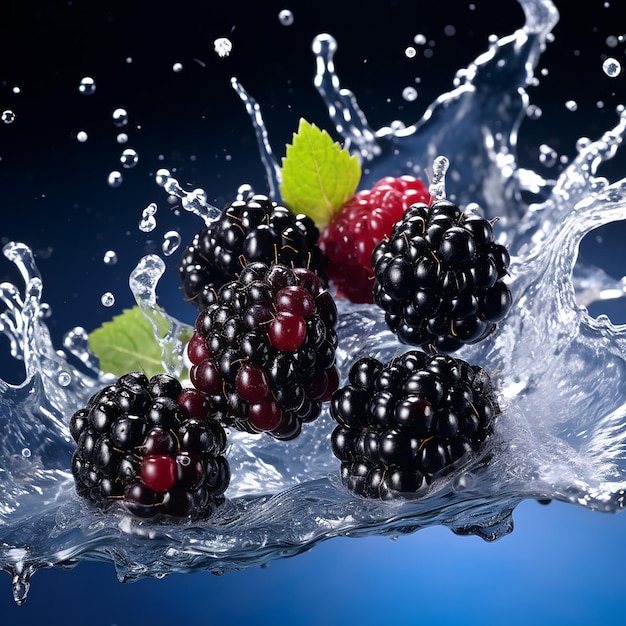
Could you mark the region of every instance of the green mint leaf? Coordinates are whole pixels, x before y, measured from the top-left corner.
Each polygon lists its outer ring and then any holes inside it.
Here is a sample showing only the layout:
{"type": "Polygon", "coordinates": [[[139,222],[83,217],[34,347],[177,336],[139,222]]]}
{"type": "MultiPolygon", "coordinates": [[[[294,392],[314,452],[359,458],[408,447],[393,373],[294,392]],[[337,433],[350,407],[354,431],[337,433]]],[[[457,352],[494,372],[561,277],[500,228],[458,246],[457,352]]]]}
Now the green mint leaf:
{"type": "Polygon", "coordinates": [[[154,334],[152,325],[144,315],[138,306],[134,306],[104,323],[89,334],[88,343],[90,350],[99,360],[101,370],[119,376],[131,371],[142,371],[149,377],[165,371],[162,362],[162,350],[154,334]]]}
{"type": "Polygon", "coordinates": [[[287,145],[286,154],[282,162],[282,180],[280,189],[283,201],[295,213],[303,213],[309,216],[322,230],[346,201],[354,195],[361,177],[361,168],[356,156],[352,156],[336,142],[334,142],[328,133],[303,119],[299,123],[298,131],[294,134],[292,144],[287,145]]]}

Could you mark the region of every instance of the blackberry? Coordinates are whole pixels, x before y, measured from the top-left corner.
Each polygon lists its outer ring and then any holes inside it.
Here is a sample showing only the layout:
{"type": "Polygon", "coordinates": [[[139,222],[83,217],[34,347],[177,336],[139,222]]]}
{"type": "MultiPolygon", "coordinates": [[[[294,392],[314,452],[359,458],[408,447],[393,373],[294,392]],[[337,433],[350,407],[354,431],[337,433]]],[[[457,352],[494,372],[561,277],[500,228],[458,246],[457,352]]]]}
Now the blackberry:
{"type": "Polygon", "coordinates": [[[410,351],[386,364],[372,357],[365,357],[355,362],[350,369],[348,383],[333,394],[330,406],[331,414],[338,424],[331,434],[332,451],[341,462],[341,479],[347,488],[361,496],[386,499],[397,493],[420,493],[436,479],[464,465],[492,431],[492,423],[499,410],[490,379],[483,369],[445,354],[430,355],[419,351],[410,351]]]}
{"type": "Polygon", "coordinates": [[[512,304],[511,294],[503,279],[507,273],[509,254],[504,246],[495,242],[491,223],[471,211],[463,211],[447,200],[438,200],[429,205],[418,203],[409,208],[401,221],[396,224],[390,237],[375,248],[372,256],[375,278],[373,290],[376,303],[384,309],[387,323],[403,343],[450,352],[462,346],[483,340],[495,330],[498,322],[506,316],[512,304]]]}
{"type": "Polygon", "coordinates": [[[337,310],[333,299],[316,274],[307,268],[291,268],[281,264],[268,265],[260,262],[251,262],[243,269],[238,279],[224,284],[217,293],[215,301],[198,314],[194,333],[186,349],[191,364],[190,379],[195,388],[210,397],[212,410],[225,425],[253,433],[267,432],[278,439],[292,439],[300,433],[302,424],[313,420],[319,415],[322,402],[327,401],[337,386],[338,378],[334,364],[337,335],[334,328],[337,318],[337,310]]]}
{"type": "Polygon", "coordinates": [[[70,432],[77,445],[72,460],[72,471],[79,495],[101,506],[119,500],[129,512],[141,517],[151,517],[159,513],[178,517],[210,515],[223,500],[230,478],[229,465],[224,455],[226,436],[223,427],[208,415],[206,399],[196,389],[182,389],[179,380],[161,373],[149,379],[141,372],[131,372],[119,378],[117,382],[102,389],[89,400],[87,406],[76,411],[70,419],[70,432]]]}
{"type": "Polygon", "coordinates": [[[306,267],[311,269],[325,282],[323,271],[327,261],[317,245],[319,232],[313,221],[303,214],[295,215],[288,209],[262,195],[255,195],[247,200],[238,200],[226,205],[217,219],[197,233],[181,257],[179,271],[186,299],[193,302],[200,310],[213,303],[220,287],[238,276],[246,262],[279,262],[291,267],[306,267]]]}

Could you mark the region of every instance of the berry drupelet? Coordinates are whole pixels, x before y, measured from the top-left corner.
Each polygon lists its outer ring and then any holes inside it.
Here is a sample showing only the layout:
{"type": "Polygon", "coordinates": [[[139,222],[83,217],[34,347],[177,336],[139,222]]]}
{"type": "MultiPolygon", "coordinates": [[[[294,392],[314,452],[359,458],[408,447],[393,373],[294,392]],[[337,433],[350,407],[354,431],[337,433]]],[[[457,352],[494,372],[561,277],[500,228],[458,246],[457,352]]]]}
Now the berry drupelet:
{"type": "Polygon", "coordinates": [[[402,342],[427,349],[449,352],[468,344],[479,342],[491,334],[508,312],[512,304],[511,292],[503,280],[507,273],[509,254],[504,246],[494,241],[492,224],[474,212],[462,210],[447,200],[436,200],[429,205],[418,203],[409,208],[401,221],[394,226],[391,236],[376,247],[372,256],[375,278],[373,292],[376,303],[384,309],[387,323],[402,342]]]}
{"type": "Polygon", "coordinates": [[[360,496],[385,499],[397,494],[421,494],[435,479],[463,466],[480,447],[492,430],[492,422],[499,409],[489,377],[482,368],[445,354],[431,355],[418,351],[410,351],[385,364],[372,357],[365,357],[353,363],[349,373],[348,384],[334,392],[331,402],[331,414],[338,423],[331,436],[333,453],[341,462],[341,479],[347,488],[360,496]]]}
{"type": "Polygon", "coordinates": [[[206,398],[196,390],[182,387],[178,380],[166,374],[160,374],[148,379],[142,372],[130,372],[93,396],[85,407],[75,412],[70,420],[70,432],[77,445],[72,460],[72,470],[78,494],[100,505],[119,500],[128,511],[139,517],[151,517],[159,513],[179,517],[204,517],[210,515],[223,500],[230,478],[229,465],[224,455],[226,436],[223,427],[208,415],[206,398]]]}
{"type": "Polygon", "coordinates": [[[187,351],[191,363],[190,378],[195,388],[208,396],[213,411],[224,424],[251,433],[267,432],[278,439],[292,439],[300,433],[302,424],[314,420],[319,414],[322,402],[327,401],[337,386],[338,378],[334,365],[337,336],[334,328],[337,318],[337,310],[333,299],[314,272],[304,268],[291,268],[281,264],[268,265],[260,262],[251,262],[243,269],[237,280],[226,283],[217,293],[215,301],[199,314],[187,351]]]}
{"type": "Polygon", "coordinates": [[[186,299],[193,302],[200,311],[215,301],[216,293],[223,284],[235,279],[247,262],[279,262],[291,267],[306,267],[312,269],[325,283],[324,270],[326,260],[317,244],[319,232],[313,221],[303,214],[294,215],[291,211],[262,195],[255,195],[247,200],[238,200],[227,205],[216,220],[196,234],[182,256],[179,267],[179,271],[186,299]]]}
{"type": "Polygon", "coordinates": [[[411,176],[403,176],[398,178],[386,177],[380,180],[369,190],[360,191],[347,201],[320,236],[320,247],[328,258],[329,263],[325,272],[337,289],[337,294],[357,303],[373,303],[373,270],[371,264],[371,256],[376,245],[391,233],[394,224],[400,220],[408,207],[417,202],[427,202],[430,198],[427,188],[422,181],[411,176]]]}

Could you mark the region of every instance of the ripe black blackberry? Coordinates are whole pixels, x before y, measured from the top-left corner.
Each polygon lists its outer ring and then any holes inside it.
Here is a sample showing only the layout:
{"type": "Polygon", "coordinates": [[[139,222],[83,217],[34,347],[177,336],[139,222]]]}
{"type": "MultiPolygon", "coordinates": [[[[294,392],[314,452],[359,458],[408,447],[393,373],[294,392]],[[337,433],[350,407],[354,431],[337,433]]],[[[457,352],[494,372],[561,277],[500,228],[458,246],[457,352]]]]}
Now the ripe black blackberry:
{"type": "Polygon", "coordinates": [[[387,323],[403,343],[446,352],[454,351],[463,345],[481,341],[494,331],[498,322],[506,316],[512,304],[511,293],[502,279],[507,273],[509,255],[505,247],[495,242],[491,223],[473,212],[463,211],[447,200],[438,200],[429,205],[418,203],[409,208],[401,221],[396,224],[389,239],[382,241],[375,249],[372,256],[375,278],[373,289],[376,303],[384,309],[387,323]]]}
{"type": "Polygon", "coordinates": [[[492,430],[492,422],[499,409],[489,377],[482,368],[444,354],[431,355],[418,351],[410,351],[385,364],[370,356],[354,362],[350,370],[348,384],[334,392],[331,401],[331,414],[338,423],[331,436],[333,453],[341,462],[341,477],[345,486],[355,493],[365,497],[386,499],[397,493],[420,493],[435,479],[460,467],[476,452],[492,430]]]}
{"type": "Polygon", "coordinates": [[[77,445],[71,462],[78,494],[100,505],[119,500],[131,513],[141,517],[151,517],[159,513],[178,517],[210,515],[223,500],[230,478],[229,465],[224,455],[226,436],[223,427],[209,416],[207,399],[195,389],[182,389],[178,380],[163,373],[148,379],[142,372],[131,372],[119,378],[117,382],[104,388],[92,397],[87,405],[74,413],[70,421],[70,432],[77,445]]]}
{"type": "Polygon", "coordinates": [[[291,268],[281,264],[267,265],[259,261],[247,264],[238,279],[224,284],[217,293],[215,301],[199,314],[187,351],[191,363],[190,378],[196,388],[210,397],[212,409],[224,424],[252,433],[266,432],[278,439],[291,439],[299,435],[303,423],[311,421],[319,415],[322,402],[327,401],[337,385],[337,373],[334,366],[337,335],[334,328],[337,318],[337,310],[333,299],[314,272],[305,268],[291,268]]]}
{"type": "Polygon", "coordinates": [[[326,283],[323,273],[327,260],[317,245],[319,232],[313,221],[303,214],[294,215],[291,211],[262,195],[255,195],[247,200],[238,200],[225,206],[219,218],[196,234],[182,256],[179,267],[179,273],[182,280],[185,297],[194,303],[201,310],[215,301],[216,293],[222,285],[236,278],[246,262],[279,262],[291,267],[309,267],[326,283]]]}

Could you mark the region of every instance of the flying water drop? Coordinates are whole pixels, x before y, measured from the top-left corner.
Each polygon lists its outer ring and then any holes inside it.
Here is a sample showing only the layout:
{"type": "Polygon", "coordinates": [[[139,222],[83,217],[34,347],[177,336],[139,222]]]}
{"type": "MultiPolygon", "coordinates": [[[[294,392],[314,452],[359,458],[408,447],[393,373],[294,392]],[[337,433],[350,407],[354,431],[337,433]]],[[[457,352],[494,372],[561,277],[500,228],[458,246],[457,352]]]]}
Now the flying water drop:
{"type": "Polygon", "coordinates": [[[176,231],[172,230],[165,233],[163,238],[162,247],[163,254],[166,256],[172,255],[179,247],[181,243],[181,239],[180,234],[176,231]]]}
{"type": "Polygon", "coordinates": [[[609,77],[614,78],[618,76],[621,72],[621,65],[619,61],[614,58],[610,57],[605,59],[602,65],[603,72],[609,77]]]}
{"type": "Polygon", "coordinates": [[[127,111],[123,108],[117,108],[112,112],[112,117],[114,125],[120,127],[125,126],[128,122],[128,115],[127,111]]]}
{"type": "Polygon", "coordinates": [[[114,305],[115,301],[115,299],[114,295],[110,292],[105,292],[101,297],[101,301],[102,305],[106,307],[110,307],[114,305]]]}
{"type": "Polygon", "coordinates": [[[284,26],[291,26],[294,22],[294,17],[293,12],[287,9],[282,9],[279,13],[278,17],[280,22],[284,26]]]}
{"type": "Polygon", "coordinates": [[[78,89],[80,94],[85,95],[92,95],[96,89],[96,85],[95,81],[92,77],[86,76],[80,80],[78,89]]]}
{"type": "Polygon", "coordinates": [[[10,124],[14,122],[16,116],[14,112],[9,109],[7,109],[3,111],[0,117],[2,121],[6,124],[10,124]]]}
{"type": "Polygon", "coordinates": [[[132,148],[128,148],[123,151],[120,157],[120,161],[125,169],[129,169],[134,167],[138,163],[139,157],[136,151],[132,148]]]}
{"type": "Polygon", "coordinates": [[[157,224],[155,215],[158,207],[156,203],[152,202],[142,211],[142,215],[141,220],[139,224],[139,229],[143,232],[150,232],[155,229],[157,224]]]}
{"type": "Polygon", "coordinates": [[[123,178],[121,172],[114,170],[109,173],[107,180],[108,185],[113,188],[119,187],[123,183],[123,178]]]}
{"type": "Polygon", "coordinates": [[[228,38],[224,37],[219,37],[214,42],[214,49],[218,56],[222,58],[229,56],[232,50],[232,42],[228,38]]]}

